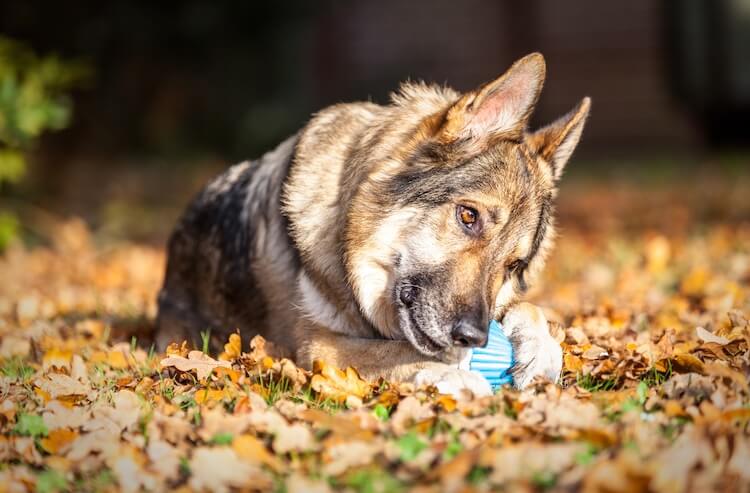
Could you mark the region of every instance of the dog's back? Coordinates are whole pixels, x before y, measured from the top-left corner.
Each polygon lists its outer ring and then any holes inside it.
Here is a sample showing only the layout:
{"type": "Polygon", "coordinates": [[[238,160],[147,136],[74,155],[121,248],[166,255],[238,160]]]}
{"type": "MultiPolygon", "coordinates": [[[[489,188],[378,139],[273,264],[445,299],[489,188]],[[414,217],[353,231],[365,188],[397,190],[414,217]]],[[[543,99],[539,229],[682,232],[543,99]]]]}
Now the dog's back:
{"type": "Polygon", "coordinates": [[[280,197],[283,182],[288,173],[297,139],[295,135],[258,160],[235,165],[207,185],[192,202],[178,223],[168,242],[168,262],[164,284],[159,296],[158,332],[156,342],[162,348],[171,342],[187,339],[195,344],[201,331],[211,329],[212,346],[217,347],[234,329],[252,327],[255,332],[285,347],[286,340],[274,340],[272,327],[293,326],[296,318],[292,304],[299,261],[288,234],[286,218],[281,213],[280,197]]]}

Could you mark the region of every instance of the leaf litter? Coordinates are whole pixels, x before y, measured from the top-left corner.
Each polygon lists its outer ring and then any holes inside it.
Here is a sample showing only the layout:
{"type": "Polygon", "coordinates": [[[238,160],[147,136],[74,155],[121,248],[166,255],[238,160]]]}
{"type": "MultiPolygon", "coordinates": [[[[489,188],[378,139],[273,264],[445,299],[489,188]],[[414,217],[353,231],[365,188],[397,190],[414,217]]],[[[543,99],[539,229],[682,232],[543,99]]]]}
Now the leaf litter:
{"type": "MultiPolygon", "coordinates": [[[[461,400],[406,383],[364,380],[354,368],[336,368],[318,360],[311,372],[298,368],[291,360],[276,357],[270,342],[233,333],[220,354],[211,355],[178,340],[162,355],[148,348],[164,257],[159,249],[125,243],[102,250],[79,220],[58,224],[59,233],[49,246],[12,247],[0,261],[0,293],[0,491],[362,491],[643,491],[747,491],[750,486],[750,350],[750,223],[718,221],[696,231],[685,221],[650,229],[611,223],[566,228],[544,275],[531,297],[544,307],[565,353],[560,385],[539,380],[522,392],[505,387],[491,397],[461,400]]],[[[582,209],[622,207],[623,201],[591,194],[580,197],[582,209]]]]}

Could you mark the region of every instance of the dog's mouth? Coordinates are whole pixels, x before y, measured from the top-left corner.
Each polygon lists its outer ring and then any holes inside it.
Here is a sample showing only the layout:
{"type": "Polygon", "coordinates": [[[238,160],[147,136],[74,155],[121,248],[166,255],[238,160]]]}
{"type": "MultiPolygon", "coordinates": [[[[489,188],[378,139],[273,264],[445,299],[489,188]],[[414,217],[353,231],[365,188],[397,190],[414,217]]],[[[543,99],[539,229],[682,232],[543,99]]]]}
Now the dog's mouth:
{"type": "Polygon", "coordinates": [[[421,328],[419,323],[415,320],[414,313],[410,310],[402,310],[401,320],[402,332],[414,347],[422,353],[429,356],[433,356],[446,349],[447,345],[436,339],[421,328]]]}
{"type": "Polygon", "coordinates": [[[434,355],[444,350],[446,346],[433,339],[423,331],[417,327],[413,327],[412,331],[415,341],[412,341],[412,344],[421,351],[429,355],[434,355]]]}
{"type": "Polygon", "coordinates": [[[401,331],[414,347],[422,353],[428,356],[434,356],[444,350],[449,344],[440,341],[440,340],[423,328],[423,323],[429,323],[429,313],[423,313],[426,308],[419,303],[419,292],[421,289],[418,285],[410,283],[405,283],[399,287],[394,294],[396,302],[399,307],[401,331]]]}

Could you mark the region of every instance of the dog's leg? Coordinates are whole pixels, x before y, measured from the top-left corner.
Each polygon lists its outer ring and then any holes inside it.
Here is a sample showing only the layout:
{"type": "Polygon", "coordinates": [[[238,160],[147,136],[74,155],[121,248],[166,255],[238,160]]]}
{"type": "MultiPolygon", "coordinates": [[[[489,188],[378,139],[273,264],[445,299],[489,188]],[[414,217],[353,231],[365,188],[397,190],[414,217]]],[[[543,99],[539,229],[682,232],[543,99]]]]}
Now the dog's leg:
{"type": "Polygon", "coordinates": [[[522,302],[512,307],[505,315],[502,322],[503,330],[513,344],[515,364],[511,371],[514,381],[514,385],[519,388],[525,387],[538,375],[544,376],[556,382],[562,369],[562,351],[560,346],[550,334],[546,317],[540,308],[530,303],[522,302]]]}
{"type": "Polygon", "coordinates": [[[320,359],[341,368],[351,366],[355,368],[366,378],[373,380],[382,377],[393,380],[413,382],[417,385],[435,385],[439,392],[459,396],[463,389],[468,389],[476,395],[488,395],[492,393],[490,385],[482,376],[472,372],[459,369],[459,363],[448,363],[430,358],[418,352],[408,341],[398,340],[354,338],[312,326],[307,322],[298,327],[299,340],[297,355],[297,363],[309,369],[315,359],[320,359]]]}

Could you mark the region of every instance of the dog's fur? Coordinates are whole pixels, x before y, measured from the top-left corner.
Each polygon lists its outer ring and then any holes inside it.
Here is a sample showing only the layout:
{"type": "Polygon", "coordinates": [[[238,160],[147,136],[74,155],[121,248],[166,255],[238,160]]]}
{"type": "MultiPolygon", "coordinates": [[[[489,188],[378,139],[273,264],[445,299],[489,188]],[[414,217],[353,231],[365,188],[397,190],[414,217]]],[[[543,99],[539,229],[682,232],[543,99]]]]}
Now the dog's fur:
{"type": "Polygon", "coordinates": [[[501,320],[516,349],[515,383],[523,387],[538,373],[556,378],[561,362],[560,347],[550,338],[543,314],[536,306],[515,303],[542,266],[552,241],[555,186],[580,137],[590,106],[588,97],[554,124],[532,133],[525,130],[545,78],[544,58],[534,53],[515,63],[505,75],[462,96],[451,89],[406,82],[387,107],[369,103],[340,104],[322,110],[297,134],[257,161],[238,164],[210,183],[189,206],[170,239],[167,273],[159,298],[158,345],[187,338],[195,341],[200,331],[210,328],[214,346],[238,328],[246,335],[260,334],[283,348],[304,367],[319,357],[339,366],[355,365],[367,377],[383,376],[432,383],[486,390],[474,375],[457,368],[467,346],[482,343],[491,316],[501,320]],[[464,224],[464,209],[469,208],[476,222],[464,224]]]}

